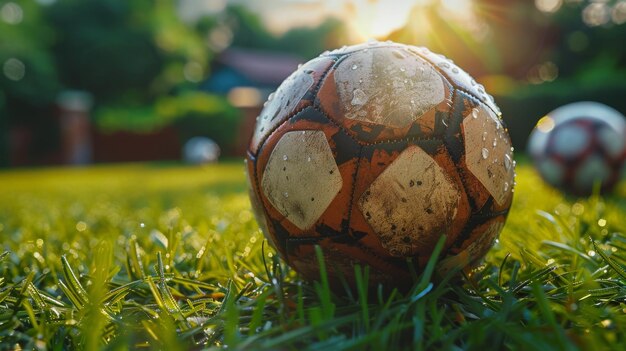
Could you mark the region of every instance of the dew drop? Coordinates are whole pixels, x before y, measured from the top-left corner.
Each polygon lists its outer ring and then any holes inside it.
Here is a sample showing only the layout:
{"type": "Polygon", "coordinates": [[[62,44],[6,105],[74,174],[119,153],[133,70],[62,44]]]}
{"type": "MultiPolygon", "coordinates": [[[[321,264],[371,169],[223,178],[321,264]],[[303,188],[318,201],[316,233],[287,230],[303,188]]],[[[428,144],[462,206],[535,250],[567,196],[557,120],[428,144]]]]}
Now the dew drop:
{"type": "Polygon", "coordinates": [[[271,93],[268,97],[267,101],[272,101],[275,95],[274,91],[273,93],[271,93]]]}
{"type": "Polygon", "coordinates": [[[415,104],[415,100],[411,99],[413,100],[410,100],[410,102],[413,106],[415,104]]]}
{"type": "Polygon", "coordinates": [[[458,74],[459,73],[459,69],[455,67],[454,68],[453,66],[452,71],[454,74],[458,74]]]}
{"type": "Polygon", "coordinates": [[[304,65],[301,63],[299,64],[298,64],[297,68],[299,69],[304,65]]]}
{"type": "Polygon", "coordinates": [[[482,140],[485,141],[486,141],[488,134],[487,132],[483,132],[482,136],[482,140]]]}
{"type": "Polygon", "coordinates": [[[498,139],[494,138],[492,145],[494,148],[497,146],[497,140],[498,139]]]}
{"type": "Polygon", "coordinates": [[[351,68],[353,70],[354,70],[358,69],[358,65],[354,64],[351,68]]]}
{"type": "Polygon", "coordinates": [[[405,72],[407,70],[403,67],[401,67],[400,70],[401,72],[405,72]]]}
{"type": "Polygon", "coordinates": [[[483,159],[487,159],[489,155],[489,150],[485,148],[483,148],[482,151],[482,157],[483,159]]]}
{"type": "Polygon", "coordinates": [[[286,155],[287,154],[283,155],[283,160],[286,161],[288,160],[288,156],[286,155]]]}
{"type": "Polygon", "coordinates": [[[364,91],[360,89],[355,89],[353,92],[353,98],[351,102],[352,106],[361,106],[365,104],[367,102],[368,98],[364,91]]]}
{"type": "Polygon", "coordinates": [[[477,119],[479,115],[479,110],[476,108],[475,107],[472,111],[472,117],[475,119],[477,119]]]}
{"type": "Polygon", "coordinates": [[[302,131],[301,134],[304,135],[306,134],[306,131],[302,131]]]}
{"type": "Polygon", "coordinates": [[[478,85],[477,84],[476,80],[474,79],[471,80],[471,85],[474,86],[478,85]]]}
{"type": "Polygon", "coordinates": [[[424,73],[425,72],[425,68],[423,67],[419,67],[419,69],[420,73],[424,73]]]}
{"type": "Polygon", "coordinates": [[[283,195],[285,198],[288,198],[289,196],[288,192],[284,192],[283,195]]]}
{"type": "Polygon", "coordinates": [[[510,183],[506,182],[504,184],[504,190],[506,193],[509,189],[509,184],[510,183]]]}
{"type": "Polygon", "coordinates": [[[407,84],[408,83],[408,79],[404,79],[404,83],[407,84]]]}
{"type": "Polygon", "coordinates": [[[450,64],[446,62],[442,62],[437,65],[440,67],[446,69],[450,68],[450,64]]]}
{"type": "Polygon", "coordinates": [[[504,162],[505,168],[508,172],[510,170],[512,165],[512,161],[511,157],[507,154],[505,154],[504,158],[504,162]]]}
{"type": "Polygon", "coordinates": [[[395,50],[392,52],[394,56],[400,59],[404,59],[405,57],[403,53],[398,50],[395,50]]]}
{"type": "Polygon", "coordinates": [[[311,162],[311,156],[308,156],[307,158],[307,162],[311,162]]]}

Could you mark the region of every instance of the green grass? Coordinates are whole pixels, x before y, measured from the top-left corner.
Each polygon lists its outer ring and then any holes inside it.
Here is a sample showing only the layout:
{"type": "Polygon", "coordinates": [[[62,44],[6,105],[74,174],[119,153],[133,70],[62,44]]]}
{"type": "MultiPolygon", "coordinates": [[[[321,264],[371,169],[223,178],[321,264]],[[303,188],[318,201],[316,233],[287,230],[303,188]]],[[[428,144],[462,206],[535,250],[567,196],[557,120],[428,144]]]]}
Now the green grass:
{"type": "Polygon", "coordinates": [[[81,349],[127,350],[143,348],[173,350],[224,348],[233,349],[305,350],[312,349],[342,350],[357,349],[387,350],[582,349],[626,349],[626,190],[624,186],[611,198],[568,199],[543,185],[529,167],[520,166],[514,204],[505,229],[483,265],[468,276],[437,276],[432,266],[419,277],[410,293],[370,291],[366,288],[368,267],[356,267],[360,286],[350,293],[332,294],[324,277],[312,284],[301,281],[269,248],[255,223],[248,203],[242,165],[238,163],[199,168],[143,165],[110,166],[81,169],[24,170],[0,173],[0,349],[54,350],[81,349]]]}

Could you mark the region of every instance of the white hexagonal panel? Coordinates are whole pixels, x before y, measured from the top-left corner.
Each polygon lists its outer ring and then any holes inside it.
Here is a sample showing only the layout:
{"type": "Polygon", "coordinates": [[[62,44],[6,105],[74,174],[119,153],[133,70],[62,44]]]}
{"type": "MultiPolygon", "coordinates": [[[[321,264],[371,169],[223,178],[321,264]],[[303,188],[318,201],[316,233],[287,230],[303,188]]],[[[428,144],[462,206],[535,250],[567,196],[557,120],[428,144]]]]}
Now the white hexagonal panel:
{"type": "Polygon", "coordinates": [[[578,157],[588,148],[592,141],[590,133],[585,127],[574,124],[566,124],[553,131],[552,142],[553,151],[559,155],[568,158],[574,158],[578,157]]]}
{"type": "Polygon", "coordinates": [[[482,106],[480,106],[471,110],[470,114],[464,118],[463,125],[466,152],[465,159],[468,168],[494,198],[498,205],[504,205],[511,195],[514,178],[514,164],[510,140],[500,121],[492,111],[482,106]]]}
{"type": "Polygon", "coordinates": [[[459,189],[430,155],[417,146],[410,146],[377,178],[363,194],[359,200],[360,209],[373,230],[377,233],[383,246],[394,256],[403,257],[415,255],[419,249],[434,244],[440,234],[446,233],[457,214],[461,195],[459,189]]]}
{"type": "Polygon", "coordinates": [[[286,133],[279,141],[272,152],[264,172],[261,185],[265,195],[274,207],[291,222],[299,228],[305,230],[312,227],[341,189],[343,182],[331,150],[325,135],[322,131],[296,131],[286,133]]]}
{"type": "Polygon", "coordinates": [[[260,115],[258,116],[251,142],[252,149],[255,152],[262,142],[288,115],[294,111],[309,89],[314,85],[315,81],[309,68],[316,65],[318,60],[312,60],[285,79],[276,91],[269,96],[260,115]]]}
{"type": "Polygon", "coordinates": [[[355,53],[340,63],[335,72],[335,82],[343,106],[346,118],[398,128],[405,127],[419,118],[425,113],[443,101],[445,97],[445,90],[443,79],[432,66],[422,59],[400,48],[373,48],[355,53]]]}

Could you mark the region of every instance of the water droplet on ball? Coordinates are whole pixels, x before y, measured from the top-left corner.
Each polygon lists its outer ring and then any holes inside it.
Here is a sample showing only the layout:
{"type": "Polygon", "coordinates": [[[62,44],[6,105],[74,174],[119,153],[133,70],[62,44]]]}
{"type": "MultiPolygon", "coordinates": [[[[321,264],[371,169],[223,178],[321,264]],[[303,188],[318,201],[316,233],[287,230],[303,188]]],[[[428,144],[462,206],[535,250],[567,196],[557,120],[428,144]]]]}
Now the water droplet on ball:
{"type": "Polygon", "coordinates": [[[367,102],[368,98],[364,91],[360,89],[355,89],[353,92],[353,98],[351,102],[352,106],[359,106],[363,105],[367,102]]]}
{"type": "Polygon", "coordinates": [[[483,159],[487,159],[489,155],[489,153],[488,149],[484,148],[482,150],[482,155],[483,159]]]}
{"type": "Polygon", "coordinates": [[[356,65],[354,65],[350,68],[352,68],[352,70],[356,70],[358,67],[358,65],[354,64],[356,65]]]}
{"type": "Polygon", "coordinates": [[[394,56],[398,58],[403,59],[405,58],[404,54],[403,54],[398,50],[394,50],[393,53],[394,56]]]}
{"type": "Polygon", "coordinates": [[[507,154],[505,154],[504,159],[504,164],[507,171],[511,169],[512,164],[512,160],[510,156],[507,154]]]}
{"type": "Polygon", "coordinates": [[[286,161],[288,160],[288,156],[287,155],[283,155],[283,160],[286,161]]]}
{"type": "Polygon", "coordinates": [[[476,108],[475,107],[472,111],[472,117],[475,119],[477,119],[479,115],[479,110],[476,108]]]}

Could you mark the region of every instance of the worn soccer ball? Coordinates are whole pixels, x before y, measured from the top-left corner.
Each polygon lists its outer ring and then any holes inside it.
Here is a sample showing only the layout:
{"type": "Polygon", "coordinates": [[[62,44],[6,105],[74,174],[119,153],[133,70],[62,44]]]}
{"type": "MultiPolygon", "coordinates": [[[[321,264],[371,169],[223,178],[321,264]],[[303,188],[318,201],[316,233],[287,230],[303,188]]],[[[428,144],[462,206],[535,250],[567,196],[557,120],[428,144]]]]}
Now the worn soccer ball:
{"type": "Polygon", "coordinates": [[[610,192],[619,180],[626,160],[626,122],[623,115],[611,107],[595,102],[578,102],[563,106],[553,111],[539,121],[529,138],[528,149],[538,172],[547,183],[569,194],[584,196],[591,194],[595,185],[599,183],[601,192],[610,192]]]}
{"type": "Polygon", "coordinates": [[[412,283],[411,271],[422,271],[441,235],[446,236],[442,262],[438,265],[441,270],[467,266],[480,260],[490,248],[503,227],[512,200],[514,169],[511,142],[492,97],[466,73],[449,60],[426,49],[389,42],[370,42],[325,53],[303,65],[287,79],[268,100],[258,119],[246,159],[250,186],[250,198],[260,226],[269,241],[286,261],[306,279],[320,279],[314,245],[321,246],[329,276],[335,281],[343,278],[353,284],[355,264],[370,266],[370,283],[402,286],[412,283]]]}

